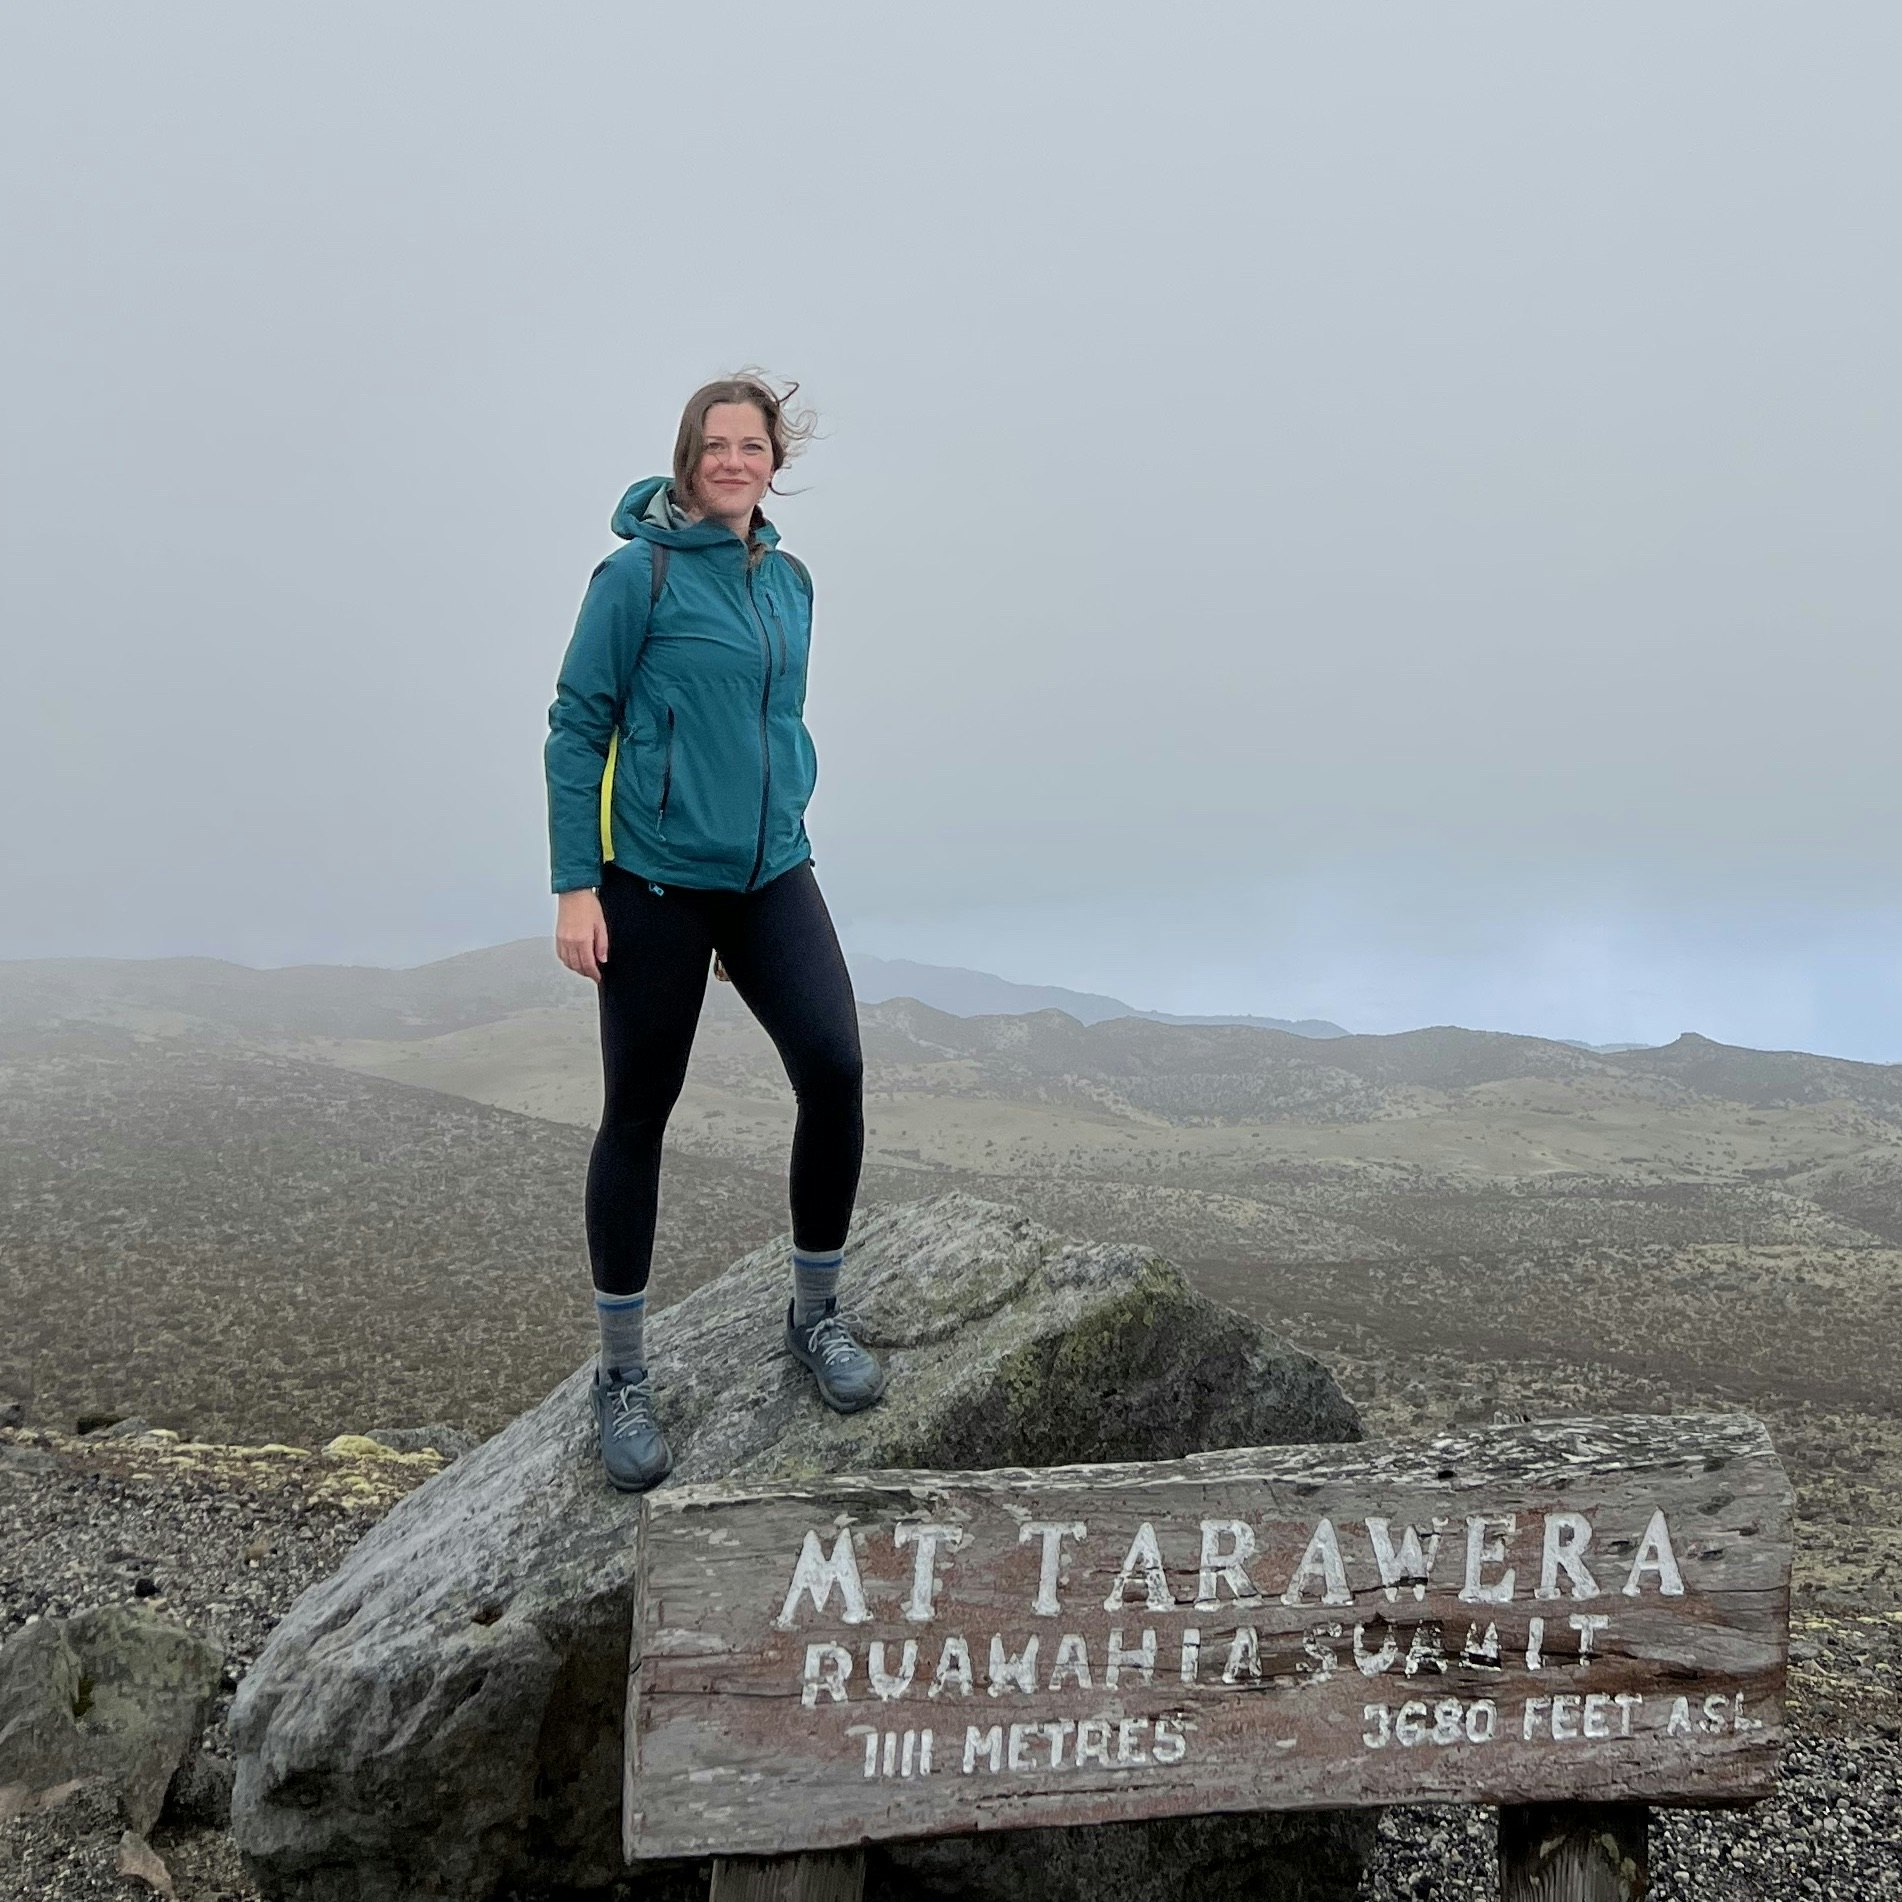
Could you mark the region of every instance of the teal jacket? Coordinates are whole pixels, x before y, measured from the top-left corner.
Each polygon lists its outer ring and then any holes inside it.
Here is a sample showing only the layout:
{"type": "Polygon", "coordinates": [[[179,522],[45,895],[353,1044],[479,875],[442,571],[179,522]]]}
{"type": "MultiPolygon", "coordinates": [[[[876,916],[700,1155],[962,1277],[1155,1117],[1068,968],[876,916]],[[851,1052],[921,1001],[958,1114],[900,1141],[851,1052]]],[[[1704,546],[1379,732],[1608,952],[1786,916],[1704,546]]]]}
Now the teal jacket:
{"type": "Polygon", "coordinates": [[[766,522],[756,532],[770,552],[750,566],[742,540],[719,523],[687,520],[674,504],[668,480],[654,477],[630,487],[613,517],[613,531],[627,542],[594,570],[559,677],[545,750],[553,890],[598,886],[606,860],[659,886],[742,891],[756,889],[811,856],[803,818],[816,781],[816,754],[803,720],[812,599],[803,567],[777,550],[777,532],[766,522]],[[654,548],[667,549],[660,594],[651,597],[654,548]]]}

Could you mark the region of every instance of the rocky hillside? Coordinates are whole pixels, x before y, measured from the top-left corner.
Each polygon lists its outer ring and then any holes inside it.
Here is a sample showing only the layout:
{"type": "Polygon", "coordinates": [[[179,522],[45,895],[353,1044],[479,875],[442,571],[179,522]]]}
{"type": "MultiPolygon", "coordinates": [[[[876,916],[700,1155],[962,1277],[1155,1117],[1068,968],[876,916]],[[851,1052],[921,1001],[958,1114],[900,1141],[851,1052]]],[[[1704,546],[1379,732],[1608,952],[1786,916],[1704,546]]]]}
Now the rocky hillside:
{"type": "MultiPolygon", "coordinates": [[[[594,1328],[579,1208],[590,1140],[585,1131],[393,1083],[249,1050],[188,1046],[97,1033],[0,1062],[0,1390],[67,1426],[83,1412],[135,1415],[210,1439],[323,1441],[352,1424],[421,1415],[491,1432],[574,1362],[594,1328]]],[[[683,1156],[670,1171],[657,1246],[679,1279],[700,1280],[784,1221],[784,1186],[762,1170],[683,1156]]]]}

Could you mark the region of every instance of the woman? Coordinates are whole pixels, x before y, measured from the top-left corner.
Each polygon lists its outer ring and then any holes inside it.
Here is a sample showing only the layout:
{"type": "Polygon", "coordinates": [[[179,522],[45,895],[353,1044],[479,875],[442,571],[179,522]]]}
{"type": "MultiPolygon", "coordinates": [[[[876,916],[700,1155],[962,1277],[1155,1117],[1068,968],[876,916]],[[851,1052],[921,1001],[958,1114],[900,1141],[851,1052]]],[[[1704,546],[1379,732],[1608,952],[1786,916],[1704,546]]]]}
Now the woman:
{"type": "Polygon", "coordinates": [[[587,1175],[586,1222],[602,1348],[593,1390],[603,1464],[615,1487],[640,1492],[664,1479],[673,1462],[656,1415],[642,1338],[664,1128],[683,1081],[712,957],[776,1044],[799,1104],[790,1165],[793,1284],[784,1337],[833,1409],[855,1412],[881,1397],[885,1373],[838,1316],[835,1292],[863,1154],[862,1062],[850,979],[813,872],[803,818],[817,770],[803,715],[812,594],[804,566],[782,552],[760,506],[778,471],[812,431],[764,380],[746,373],[705,385],[687,403],[676,440],[672,479],[651,478],[628,489],[612,522],[625,544],[594,571],[560,675],[546,750],[557,952],[564,965],[597,983],[604,1078],[603,1115],[587,1175]]]}

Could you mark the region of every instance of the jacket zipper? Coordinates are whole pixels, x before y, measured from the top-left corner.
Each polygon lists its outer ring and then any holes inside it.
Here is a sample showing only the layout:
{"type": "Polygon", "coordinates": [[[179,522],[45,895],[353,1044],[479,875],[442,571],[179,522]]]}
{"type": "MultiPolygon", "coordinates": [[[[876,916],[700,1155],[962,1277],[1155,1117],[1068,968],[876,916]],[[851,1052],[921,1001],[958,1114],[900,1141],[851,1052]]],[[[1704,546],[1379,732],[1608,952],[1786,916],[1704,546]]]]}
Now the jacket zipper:
{"type": "Polygon", "coordinates": [[[762,646],[763,670],[759,717],[759,732],[762,769],[762,788],[755,860],[745,888],[751,890],[758,879],[764,860],[771,779],[768,733],[768,708],[773,672],[772,641],[760,614],[754,589],[752,572],[749,566],[744,579],[747,600],[760,635],[762,646]]]}
{"type": "Polygon", "coordinates": [[[669,705],[666,709],[667,729],[667,741],[664,760],[663,779],[658,808],[658,827],[660,835],[664,837],[664,828],[670,796],[675,742],[675,712],[669,705]]]}

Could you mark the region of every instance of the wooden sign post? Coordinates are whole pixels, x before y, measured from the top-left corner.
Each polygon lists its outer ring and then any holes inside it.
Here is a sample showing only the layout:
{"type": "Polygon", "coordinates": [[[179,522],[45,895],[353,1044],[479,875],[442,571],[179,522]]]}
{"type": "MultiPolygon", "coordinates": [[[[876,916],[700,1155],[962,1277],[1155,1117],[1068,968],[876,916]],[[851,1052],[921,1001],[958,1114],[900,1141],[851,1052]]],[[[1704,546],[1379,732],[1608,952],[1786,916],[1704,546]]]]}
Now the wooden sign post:
{"type": "Polygon", "coordinates": [[[901,1838],[1214,1812],[1440,1801],[1507,1805],[1507,1898],[1640,1895],[1644,1804],[1750,1802],[1770,1790],[1783,1725],[1792,1493],[1762,1426],[1745,1416],[1686,1416],[1503,1426],[1413,1447],[1375,1444],[1224,1451],[1164,1463],[967,1473],[887,1472],[775,1488],[683,1487],[649,1495],[627,1728],[624,1834],[628,1857],[781,1857],[901,1838]],[[1585,1831],[1521,1806],[1614,1806],[1585,1831]]]}

